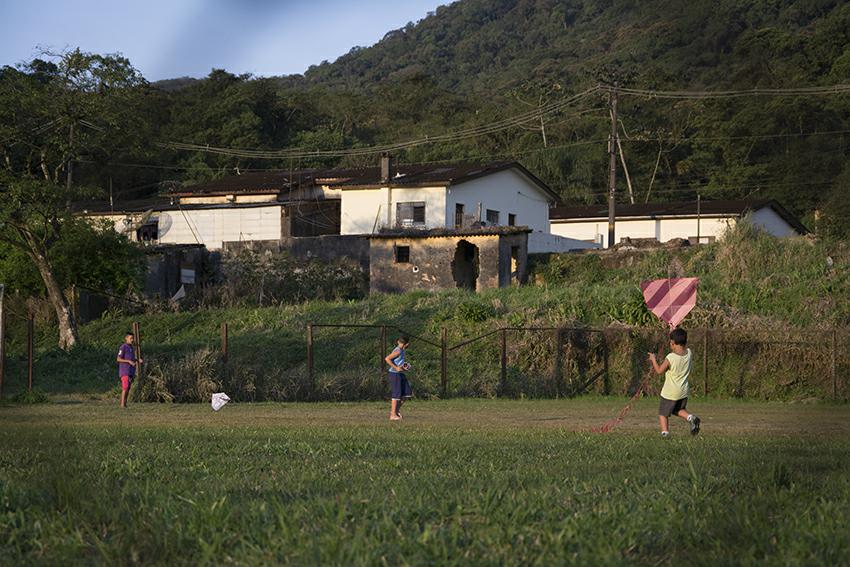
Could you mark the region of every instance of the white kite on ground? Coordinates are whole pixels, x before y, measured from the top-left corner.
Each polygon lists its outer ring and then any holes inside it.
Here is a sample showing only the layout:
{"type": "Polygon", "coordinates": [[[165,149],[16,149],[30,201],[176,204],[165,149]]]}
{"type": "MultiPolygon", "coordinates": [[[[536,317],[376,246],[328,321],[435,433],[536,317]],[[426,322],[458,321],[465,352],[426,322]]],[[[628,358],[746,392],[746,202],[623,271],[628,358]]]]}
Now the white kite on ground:
{"type": "Polygon", "coordinates": [[[230,401],[230,398],[224,393],[212,393],[212,399],[211,403],[213,411],[219,411],[224,405],[230,401]]]}

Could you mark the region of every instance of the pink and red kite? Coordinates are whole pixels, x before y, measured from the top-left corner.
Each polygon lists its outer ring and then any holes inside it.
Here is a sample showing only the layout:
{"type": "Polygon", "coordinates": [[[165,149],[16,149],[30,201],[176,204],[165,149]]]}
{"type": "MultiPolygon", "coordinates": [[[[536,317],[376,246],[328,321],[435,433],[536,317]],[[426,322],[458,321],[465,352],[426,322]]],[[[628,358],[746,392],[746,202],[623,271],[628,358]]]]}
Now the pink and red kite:
{"type": "Polygon", "coordinates": [[[696,294],[699,278],[669,278],[642,282],[641,287],[646,304],[650,311],[672,327],[676,327],[694,307],[696,302],[696,294]]]}

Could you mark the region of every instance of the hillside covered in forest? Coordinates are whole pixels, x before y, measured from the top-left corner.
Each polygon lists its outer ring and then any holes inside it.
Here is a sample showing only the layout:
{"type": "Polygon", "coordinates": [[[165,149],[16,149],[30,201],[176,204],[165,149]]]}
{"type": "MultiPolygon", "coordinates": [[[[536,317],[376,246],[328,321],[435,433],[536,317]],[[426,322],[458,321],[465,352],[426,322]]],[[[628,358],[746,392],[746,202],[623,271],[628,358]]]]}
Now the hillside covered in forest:
{"type": "MultiPolygon", "coordinates": [[[[293,169],[321,165],[372,165],[378,157],[369,154],[315,158],[309,152],[347,150],[421,139],[471,128],[484,128],[500,120],[556,105],[553,111],[483,134],[412,146],[393,152],[400,162],[516,159],[544,179],[568,202],[602,202],[607,184],[608,93],[598,92],[571,103],[569,98],[601,83],[641,89],[711,93],[731,89],[778,89],[833,85],[850,82],[850,4],[833,0],[751,0],[747,1],[463,0],[439,8],[423,20],[389,32],[380,42],[310,68],[302,75],[279,77],[237,76],[219,68],[202,80],[178,79],[133,87],[135,95],[111,122],[127,133],[108,148],[80,149],[75,178],[105,194],[110,183],[117,202],[146,196],[173,186],[252,169],[293,169]],[[175,144],[262,150],[299,149],[296,157],[254,157],[243,153],[176,150],[175,144]]],[[[623,154],[637,201],[703,198],[776,198],[811,224],[816,212],[846,230],[847,192],[850,185],[850,98],[849,94],[672,99],[630,94],[619,98],[619,125],[623,154]]],[[[51,64],[37,64],[0,69],[0,122],[16,125],[22,113],[14,111],[19,81],[29,81],[36,90],[51,64]]],[[[27,150],[3,141],[6,156],[27,150]]],[[[92,115],[84,118],[96,127],[107,119],[92,115]]],[[[626,179],[620,166],[617,187],[625,189],[626,179]]]]}

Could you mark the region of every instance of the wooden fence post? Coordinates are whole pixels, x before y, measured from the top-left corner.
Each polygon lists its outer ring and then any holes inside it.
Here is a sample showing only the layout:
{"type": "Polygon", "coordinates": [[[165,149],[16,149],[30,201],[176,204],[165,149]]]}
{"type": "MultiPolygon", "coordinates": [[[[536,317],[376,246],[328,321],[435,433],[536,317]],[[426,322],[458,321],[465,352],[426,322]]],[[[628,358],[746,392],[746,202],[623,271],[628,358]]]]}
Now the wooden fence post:
{"type": "Polygon", "coordinates": [[[33,383],[33,375],[34,353],[33,345],[34,339],[34,319],[32,315],[28,318],[27,331],[27,338],[28,360],[28,391],[32,391],[33,383]]]}
{"type": "Polygon", "coordinates": [[[0,399],[2,399],[3,391],[3,384],[5,369],[5,312],[3,307],[4,295],[4,285],[0,283],[0,399]]]}
{"type": "Polygon", "coordinates": [[[141,336],[140,331],[140,322],[133,322],[134,345],[136,357],[136,380],[142,380],[142,365],[141,361],[143,357],[141,336]]]}
{"type": "Polygon", "coordinates": [[[555,389],[556,397],[561,397],[562,393],[562,351],[563,337],[562,330],[560,327],[555,330],[555,342],[554,365],[554,373],[553,377],[555,385],[555,389]]]}
{"type": "Polygon", "coordinates": [[[447,398],[447,358],[448,354],[447,349],[447,333],[445,327],[441,327],[441,398],[447,398]]]}
{"type": "Polygon", "coordinates": [[[379,371],[382,375],[385,372],[386,368],[385,360],[384,360],[387,355],[387,329],[386,325],[382,325],[381,328],[380,342],[379,363],[379,371]]]}
{"type": "Polygon", "coordinates": [[[307,359],[308,379],[311,390],[315,388],[314,377],[314,355],[313,330],[313,326],[311,322],[307,322],[307,359]]]}
{"type": "Polygon", "coordinates": [[[832,330],[831,367],[832,387],[833,399],[838,399],[838,392],[837,369],[836,361],[837,341],[837,333],[835,329],[832,330]]]}
{"type": "Polygon", "coordinates": [[[506,388],[507,374],[507,332],[505,328],[500,329],[500,380],[499,393],[500,395],[504,394],[506,388]]]}
{"type": "Polygon", "coordinates": [[[707,396],[708,392],[708,359],[707,355],[708,349],[708,343],[707,339],[709,331],[706,327],[703,332],[703,384],[704,396],[707,396]]]}
{"type": "Polygon", "coordinates": [[[603,348],[603,365],[604,379],[603,392],[605,396],[610,394],[609,349],[607,333],[602,332],[603,348]]]}
{"type": "Polygon", "coordinates": [[[224,364],[227,364],[229,356],[228,347],[228,322],[221,322],[221,348],[222,360],[224,364]]]}

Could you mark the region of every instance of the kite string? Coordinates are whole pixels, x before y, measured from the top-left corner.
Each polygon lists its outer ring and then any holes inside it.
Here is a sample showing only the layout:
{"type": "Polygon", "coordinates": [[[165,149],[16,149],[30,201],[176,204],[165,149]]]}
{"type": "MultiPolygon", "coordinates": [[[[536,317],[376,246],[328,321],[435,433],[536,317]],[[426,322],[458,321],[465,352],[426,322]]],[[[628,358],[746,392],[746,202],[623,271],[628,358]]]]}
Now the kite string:
{"type": "Polygon", "coordinates": [[[630,411],[633,404],[642,394],[647,387],[651,372],[647,372],[647,373],[634,395],[629,400],[625,406],[620,411],[618,415],[599,426],[591,428],[590,431],[596,433],[606,433],[624,421],[626,414],[630,411]]]}
{"type": "MultiPolygon", "coordinates": [[[[646,390],[654,369],[650,367],[638,387],[636,391],[628,401],[626,405],[622,408],[617,416],[607,421],[599,426],[590,428],[590,432],[597,433],[606,433],[610,431],[615,427],[624,421],[625,416],[629,413],[634,403],[646,390]]],[[[659,345],[658,352],[661,353],[661,345],[659,345]]],[[[671,330],[675,328],[671,323],[670,325],[671,330]]]]}

